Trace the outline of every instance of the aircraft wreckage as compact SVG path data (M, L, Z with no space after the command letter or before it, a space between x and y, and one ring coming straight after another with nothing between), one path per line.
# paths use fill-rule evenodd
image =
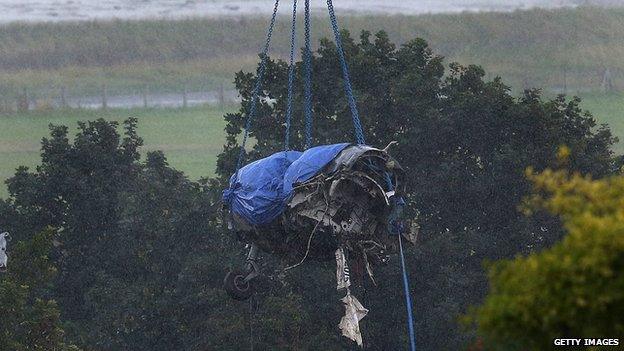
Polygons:
M344 143L314 147L303 152L284 151L248 164L231 177L229 189L224 191L224 199L229 208L228 227L251 246L244 270L231 271L224 280L225 289L232 298L242 300L249 298L254 291L254 279L260 275L257 262L259 250L275 255L294 267L308 260L324 261L335 259L337 264L337 289L347 289L344 301L347 313L339 325L344 335L362 345L358 322L368 312L350 292L349 265L366 274L374 281L373 267L388 261L388 255L396 251L396 235L403 235L408 241L415 242L415 235L405 228L401 215L403 208L403 170L399 164L387 151L367 146Z
M256 111L267 63L267 58L280 0L276 0L250 101L242 142L235 173L223 195L224 202L229 208L228 227L237 233L238 237L249 243L250 250L244 270L235 270L228 273L224 280L225 290L236 300L247 300L253 293L255 280L260 274L257 262L259 250L270 253L291 264L286 270L296 267L309 259L320 261L336 259L337 289L347 291L343 300L346 312L339 325L343 335L363 346L359 322L368 312L351 293L350 266L362 277L365 271L374 283L373 266L389 261L387 256L398 247L401 264L410 338L410 350L415 351L415 337L407 271L403 251L402 238L415 243L414 231L401 218L405 203L402 197L404 172L396 160L388 154L388 147L382 150L367 146L359 115L332 0L327 0L327 7L332 27L346 95L353 123L357 145L347 143L309 147L313 145L312 130L313 123L312 90L312 56L310 36L310 0L305 0L305 48L303 56L305 141L306 152L289 151L294 90L297 1L293 2L290 59L288 73L288 93L286 101L284 151L251 163L241 168L245 147Z
M10 241L11 237L9 233L7 232L4 232L0 233L0 273L4 272L7 270L8 262L8 256L6 253L7 246L7 242Z

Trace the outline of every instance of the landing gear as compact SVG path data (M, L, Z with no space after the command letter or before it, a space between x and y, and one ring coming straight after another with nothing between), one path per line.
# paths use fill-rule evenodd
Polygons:
M227 273L224 279L224 287L228 295L235 300L242 301L249 299L254 291L254 279L260 276L259 269L257 264L258 254L258 245L252 244L249 252L244 270L235 269Z
M224 282L224 287L227 293L231 298L239 301L243 301L249 299L253 293L252 286L250 282L245 280L246 276L242 271L238 270L232 270L225 275Z

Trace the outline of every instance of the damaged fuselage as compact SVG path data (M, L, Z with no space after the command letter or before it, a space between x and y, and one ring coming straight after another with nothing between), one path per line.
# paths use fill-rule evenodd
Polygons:
M402 195L403 189L403 171L397 161L389 155L387 151L360 145L353 145L345 148L315 176L303 182L293 184L293 191L286 203L285 211L276 219L267 225L250 225L242 218L233 213L234 228L244 240L257 244L263 251L276 255L290 263L296 263L308 259L322 261L334 259L335 250L342 247L350 259L362 262L370 273L370 265L387 261L387 252L393 252L395 240L390 234L393 230L393 218L398 220L397 214L403 205ZM414 241L410 234L404 234L408 240Z
M254 279L260 275L257 261L259 249L282 259L289 265L285 270L293 268L308 260L324 261L336 260L337 290L344 290L345 315L339 324L342 334L362 346L363 342L358 323L369 312L351 292L351 275L360 280L366 274L375 282L372 266L388 261L389 253L396 252L397 236L402 235L410 242L415 243L415 232L403 220L401 215L405 204L403 197L403 168L384 150L362 145L336 144L315 147L304 152L288 151L278 153L249 164L232 176L229 189L224 192L224 199L231 209L229 225L244 242L251 243L245 270L231 270L224 279L224 289L235 300L247 300L255 289Z

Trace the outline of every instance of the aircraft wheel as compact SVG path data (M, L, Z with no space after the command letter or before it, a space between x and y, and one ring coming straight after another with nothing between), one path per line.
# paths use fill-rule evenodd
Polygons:
M245 281L245 278L249 275L239 270L235 269L227 273L224 279L224 287L228 295L235 300L242 301L246 300L250 298L253 292L253 287L250 281Z

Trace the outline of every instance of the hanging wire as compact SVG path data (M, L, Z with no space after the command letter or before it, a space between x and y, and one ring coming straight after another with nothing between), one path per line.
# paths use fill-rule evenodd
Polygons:
M305 0L305 41L304 64L305 75L304 82L304 103L305 125L305 149L312 147L312 129L313 125L312 114L312 67L311 63L312 55L311 49L310 20L310 0Z
M267 34L267 37L263 51L261 55L261 61L255 85L252 94L252 99L250 108L245 127L243 139L238 157L235 175L235 180L238 176L238 173L241 167L244 155L245 155L245 147L252 124L253 119L255 116L257 107L258 97L266 69L271 38L273 33L275 23L279 5L279 0L276 0L274 7Z
M395 222L395 220L391 220L390 223L394 229L390 231L398 236L399 250L402 271L402 275L406 304L408 324L408 329L410 341L410 351L416 351L415 334L413 319L413 311L412 300L409 288L409 281L403 248L402 241L403 232L405 229L402 222ZM395 190L395 186L392 180L390 173L384 170L384 175L389 191ZM392 197L394 209L399 209L399 214L403 212L401 209L404 204L404 199Z
M327 0L327 4L332 27L334 35L338 54L342 70L343 76L345 93L346 93L352 116L355 132L356 140L359 145L365 145L365 140L363 130L360 120L350 78L349 69L346 60L344 52L340 33L338 27L332 0Z
M349 70L345 57L341 38L333 6L332 0L327 0L328 9L344 80L344 86L352 116L357 144L365 145L365 139L350 79ZM261 57L261 61L256 82L252 94L252 99L240 151L237 162L235 177L236 178L240 169L243 157L245 153L245 147L256 111L259 94L266 69L269 48L280 0L276 0L268 29L266 42ZM306 129L306 149L312 145L312 139L311 76L310 22L310 11L309 0L305 0L305 51L304 55L305 81L304 92L305 96L304 107ZM293 2L293 17L291 37L291 47L288 83L288 97L286 119L286 132L285 149L289 150L290 129L292 109L292 87L294 78L294 52L296 32L296 12L297 0ZM408 325L411 351L416 351L411 296L409 290L409 283L402 243L402 235L399 231L398 236L404 288L408 318ZM250 323L250 346L253 351L253 319ZM250 312L253 313L252 305L250 299ZM391 181L388 186L392 187Z
M411 295L409 291L409 281L405 261L402 243L402 233L398 233L398 237L402 270L402 274L404 289L406 303L408 322L408 327L410 342L410 351L416 351L415 336L414 326L413 321L412 304Z
M253 294L249 300L249 313L250 319L249 323L250 339L250 351L254 351L254 334L253 325L254 317L253 298Z
M295 66L294 62L295 54L296 32L297 4L297 0L293 0L293 4L292 25L291 32L290 55L289 69L288 74L288 92L287 103L286 120L285 143L285 149L286 151L290 150L290 138L291 120L292 112L293 90L293 86Z

